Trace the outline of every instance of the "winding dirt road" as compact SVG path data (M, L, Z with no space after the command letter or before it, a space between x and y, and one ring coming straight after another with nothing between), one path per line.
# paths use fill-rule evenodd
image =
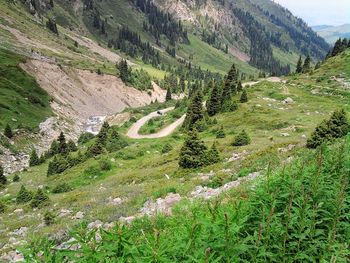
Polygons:
M134 139L141 139L150 138L148 139L156 138L160 138L165 137L169 135L178 127L182 124L185 119L186 114L185 114L180 118L171 124L161 130L157 133L145 135L141 135L138 133L141 127L145 124L151 119L155 117L160 116L158 113L159 112L163 114L174 109L174 107L170 107L165 109L153 112L146 116L140 119L135 123L130 128L127 133L127 136Z
M155 117L160 116L158 112L165 114L165 113L174 109L174 107L170 107L165 109L153 112L146 116L140 119L135 123L130 128L127 133L127 136L134 139L156 138L160 138L165 137L169 135L178 127L184 122L186 115L185 113L181 118L180 118L157 133L144 135L141 135L138 133L142 126L148 122L151 119ZM277 77L271 77L264 79L270 82L284 82L281 78ZM243 87L248 86L252 86L261 82L263 80L258 80L260 81L242 83Z

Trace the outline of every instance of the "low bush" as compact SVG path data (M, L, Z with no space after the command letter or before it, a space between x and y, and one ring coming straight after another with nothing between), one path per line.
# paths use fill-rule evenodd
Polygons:
M63 184L60 184L54 187L52 191L52 193L56 194L69 192L73 190L71 186L66 183L61 183Z

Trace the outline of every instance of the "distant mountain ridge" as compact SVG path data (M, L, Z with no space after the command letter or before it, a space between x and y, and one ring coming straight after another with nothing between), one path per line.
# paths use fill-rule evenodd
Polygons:
M345 24L343 25L337 26L325 25L313 26L312 28L322 37L330 44L334 44L337 39L340 38L349 38L350 36L350 24Z

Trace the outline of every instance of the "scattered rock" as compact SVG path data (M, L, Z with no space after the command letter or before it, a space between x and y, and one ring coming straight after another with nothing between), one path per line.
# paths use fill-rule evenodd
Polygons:
M278 148L278 152L281 153L286 153L292 150L296 147L296 145L290 144L285 148Z
M284 104L293 104L294 102L294 100L292 98L288 97L282 101Z
M24 258L22 254L20 254L16 249L15 251L11 251L7 253L0 257L0 261L3 262L24 262Z
M87 227L89 229L97 229L102 227L103 225L103 224L100 220L96 220L96 221L89 223Z
M284 137L289 137L291 135L288 133L281 133L281 136Z
M245 156L248 154L247 151L244 151L240 153L234 153L233 152L232 157L228 158L225 159L226 162L231 162L239 160L244 160Z
M125 201L121 198L119 197L112 199L114 198L110 197L108 199L108 203L112 205L117 206L123 203Z
M58 217L63 217L67 216L73 212L70 210L65 209L61 209L58 215Z
M79 219L77 220L82 219L83 219L85 215L84 212L79 211L79 212L76 213L75 218L75 219Z
M15 209L17 210L14 210L14 213L18 214L16 213L22 213L23 211L23 209Z
M182 199L180 195L178 194L170 193L163 199L164 198L159 198L154 202L150 200L146 202L141 210L141 215L144 215L153 216L159 213L162 213L167 215L171 215L171 208Z

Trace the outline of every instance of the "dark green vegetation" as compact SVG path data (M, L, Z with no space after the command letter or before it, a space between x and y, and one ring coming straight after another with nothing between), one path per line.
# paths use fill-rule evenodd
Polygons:
M348 153L350 149L350 136L344 141L340 141L330 148L322 147L315 152L306 152L296 161L286 167L267 174L252 190L249 185L204 205L200 202L187 206L179 206L171 217L144 218L136 221L130 226L118 225L110 231L100 231L101 240L95 239L96 230L87 230L84 225L71 233L76 238L71 244L79 244L77 251L54 250L52 242L46 240L32 244L25 252L26 260L43 259L49 262L58 262L64 259L76 262L129 261L154 262L213 262L217 261L232 262L240 261L257 262L284 262L287 257L289 261L300 262L330 261L335 258L341 262L346 261L349 256L348 243L350 239L350 225L348 217L350 210L349 174L350 170L350 161ZM38 256L38 251L44 251L40 258Z
M44 90L40 88L35 79L20 68L19 64L25 62L25 58L24 57L2 49L0 49L0 129L5 127L8 123L12 128L25 128L32 129L38 127L39 123L52 114L49 104L50 97Z
M350 130L350 125L347 120L346 113L344 110L336 110L332 115L329 120L325 120L320 124L316 127L315 131L311 135L311 136L308 140L306 146L309 148L316 148L326 142L328 142L338 138L344 137Z

